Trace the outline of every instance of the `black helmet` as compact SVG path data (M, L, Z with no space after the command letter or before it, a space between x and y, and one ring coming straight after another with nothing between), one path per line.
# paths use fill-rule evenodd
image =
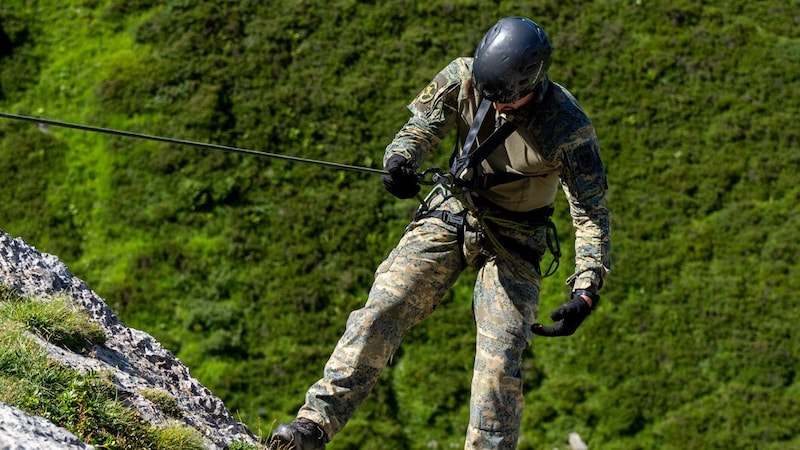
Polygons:
M552 47L546 34L535 22L523 17L509 17L500 20L485 34L476 51L472 70L477 89L485 99L502 103L512 103L529 94L545 79L551 61Z

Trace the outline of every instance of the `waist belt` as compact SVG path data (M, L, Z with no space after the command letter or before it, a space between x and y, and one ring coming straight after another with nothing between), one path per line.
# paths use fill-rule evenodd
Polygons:
M497 216L510 220L533 226L545 225L549 223L555 209L551 204L531 211L523 212L503 211L497 214Z
M551 223L550 218L554 212L554 208L551 204L547 206L526 212L520 212L505 210L494 210L488 209L485 216L488 220L493 222L497 219L504 221L514 222L531 227L545 226ZM470 230L476 229L466 220L467 210L463 210L459 213L455 213L445 210L433 210L420 213L417 218L430 217L434 217L439 219L446 223L459 227L464 226Z
M528 211L514 211L503 208L477 195L473 195L472 200L475 205L482 210L486 211L483 215L488 218L495 218L507 221L517 222L517 223L534 227L548 224L555 210L553 204Z

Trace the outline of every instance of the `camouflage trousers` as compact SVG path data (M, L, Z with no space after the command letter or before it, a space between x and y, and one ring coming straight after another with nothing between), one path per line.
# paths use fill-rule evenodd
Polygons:
M524 403L520 368L525 350L532 342L531 326L536 316L540 284L538 263L546 248L544 229L525 234L511 230L497 229L495 235L515 244L510 251L519 258L517 263L509 261L509 253L485 256L485 236L474 228L477 224L474 217L466 216L470 226L460 232L457 227L438 218L421 216L409 225L397 246L379 267L365 306L351 313L344 332L325 367L323 377L308 390L305 403L297 415L321 424L329 440L340 431L369 393L381 371L398 348L407 331L432 314L461 272L471 263L479 267L474 290L473 306L477 332L473 377L471 388L470 417L464 449L516 449ZM431 197L432 209L457 213L464 209L460 202L441 193Z

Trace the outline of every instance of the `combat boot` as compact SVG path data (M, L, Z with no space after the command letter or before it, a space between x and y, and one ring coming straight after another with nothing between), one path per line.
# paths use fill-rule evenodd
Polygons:
M299 418L291 423L278 425L274 431L268 443L269 450L324 450L326 442L325 434L321 427L310 420L303 418Z

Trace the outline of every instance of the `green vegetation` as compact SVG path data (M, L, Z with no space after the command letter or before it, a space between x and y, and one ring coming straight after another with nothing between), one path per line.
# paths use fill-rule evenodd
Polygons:
M164 413L168 416L177 419L183 418L183 414L176 400L172 395L165 391L160 389L144 389L138 392L157 406Z
M166 427L151 426L140 416L117 400L118 392L113 383L102 373L83 374L47 360L46 352L25 332L32 332L53 343L74 350L82 350L101 340L102 330L72 307L66 298L56 298L45 301L22 298L5 286L0 285L0 400L35 415L46 418L73 433L85 442L104 449L200 450L204 448L202 437L197 431L178 424Z
M98 324L87 321L85 312L65 298L59 297L49 301L33 301L16 296L4 287L0 287L0 292L3 296L3 304L0 304L0 316L5 320L20 323L24 328L41 336L46 340L55 344L79 353L83 353L96 344L104 344L106 337L103 330Z
M597 126L610 179L610 206L614 214L613 267L600 308L571 339L537 339L525 368L527 403L521 450L561 447L569 431L578 431L593 449L799 448L800 384L796 377L800 342L796 325L800 309L793 296L799 291L800 191L796 183L800 157L796 119L800 95L800 42L795 1L596 1L309 1L297 2L215 1L9 0L0 9L0 107L3 111L378 168L384 147L407 118L406 104L453 57L471 54L484 31L502 15L532 16L548 31L556 48L551 77L574 93ZM60 258L106 300L128 325L150 332L174 353L249 426L291 420L343 329L349 311L363 304L374 270L399 237L416 204L391 198L373 175L60 129L43 132L30 124L0 120L1 228ZM371 396L330 449L457 448L463 445L474 342L470 308L472 273L467 273L434 317L411 332ZM559 273L543 282L542 311L546 313L567 298L563 280L569 275L572 232L564 202L559 198L557 222L566 252ZM447 139L431 165L445 165L453 141Z

